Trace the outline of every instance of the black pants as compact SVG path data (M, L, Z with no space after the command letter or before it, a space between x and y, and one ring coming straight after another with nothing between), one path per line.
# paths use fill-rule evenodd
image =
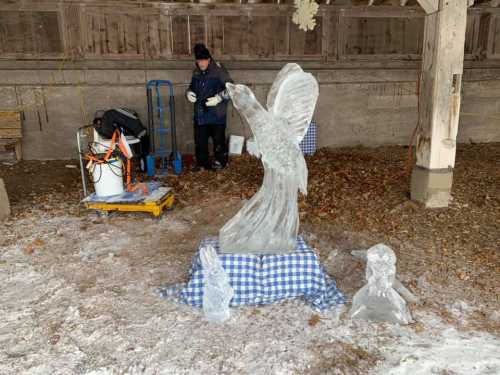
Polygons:
M225 133L226 125L195 125L194 128L195 147L196 161L198 166L209 169L211 165L209 156L208 143L209 138L212 137L212 141L213 143L215 160L219 162L223 166L225 166L227 161L226 140Z

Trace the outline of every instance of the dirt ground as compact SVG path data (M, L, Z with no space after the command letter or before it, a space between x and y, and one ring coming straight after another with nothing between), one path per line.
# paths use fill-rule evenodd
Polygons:
M225 172L188 173L165 181L174 188L178 201L174 209L158 220L143 214L115 214L103 218L77 204L82 196L79 170L75 161L22 162L14 165L0 164L0 175L5 181L14 214L0 228L0 374L433 374L500 374L500 313L500 144L460 145L454 175L453 200L449 208L428 210L408 199L407 149L403 147L324 149L309 159L309 195L300 202L302 233L319 254L326 269L349 298L364 284L364 263L350 255L350 250L365 249L380 242L390 245L398 256L398 277L422 302L410 306L416 322L406 327L349 320L343 309L318 313L300 301L289 301L273 305L233 309L230 321L219 327L205 322L201 311L157 297L155 287L184 282L199 240L216 232L261 185L262 169L258 160L245 156L233 159Z

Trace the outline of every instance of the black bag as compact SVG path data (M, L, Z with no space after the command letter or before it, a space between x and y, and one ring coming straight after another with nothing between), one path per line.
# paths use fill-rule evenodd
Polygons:
M125 135L131 135L137 138L143 137L146 133L146 129L141 122L136 112L125 108L117 108L105 111L101 118L96 117L94 120L93 125L97 132L104 138L111 138L114 132L118 128Z

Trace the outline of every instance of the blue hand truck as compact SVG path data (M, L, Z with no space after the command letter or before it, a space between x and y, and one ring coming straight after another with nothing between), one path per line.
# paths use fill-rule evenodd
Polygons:
M150 135L151 151L147 158L147 172L148 176L166 176L170 162L171 160L173 171L176 175L182 173L182 157L180 153L177 149L176 126L175 121L175 111L174 90L172 82L167 80L150 80L147 84L148 126L148 131ZM161 87L165 87L169 90L167 96L168 100L163 98ZM169 122L168 126L165 110L166 101L168 106ZM169 132L171 137L171 149L168 148L167 141ZM157 174L155 166L158 158L160 161L160 166Z

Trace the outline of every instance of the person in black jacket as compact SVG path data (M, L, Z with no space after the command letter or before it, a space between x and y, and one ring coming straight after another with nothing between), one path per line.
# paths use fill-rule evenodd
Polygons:
M194 46L194 51L196 62L196 67L193 72L192 80L186 94L187 99L194 104L194 130L196 165L195 170L206 169L220 169L224 168L227 162L226 138L225 134L226 124L226 110L229 96L225 86L226 82L233 82L225 68L220 63L213 60L209 51L204 44L199 43ZM212 137L215 159L213 163L210 163L208 144L209 137Z

